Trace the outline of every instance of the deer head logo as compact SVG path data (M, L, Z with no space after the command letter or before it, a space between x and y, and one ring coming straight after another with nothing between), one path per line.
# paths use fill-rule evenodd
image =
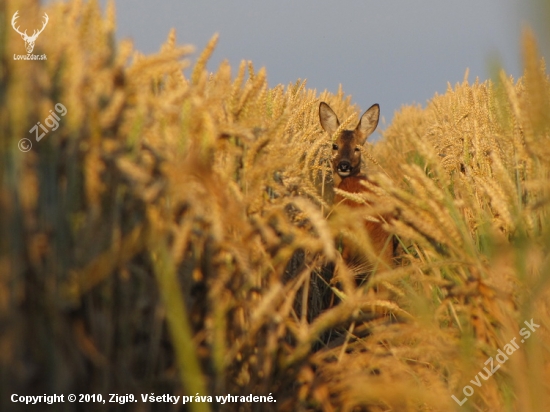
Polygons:
M16 28L16 21L18 17L18 11L16 11L12 18L11 24L14 30L19 33L25 42L26 49L29 54L33 51L35 44L36 39L46 26L49 20L48 14L44 13L44 18L45 20L41 29L39 30L34 30L32 36L28 36L26 32L21 32L17 26Z

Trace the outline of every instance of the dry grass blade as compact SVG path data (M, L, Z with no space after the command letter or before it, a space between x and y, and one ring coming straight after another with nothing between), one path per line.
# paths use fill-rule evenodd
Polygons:
M0 78L0 296L0 410L25 410L26 404L10 402L12 394L162 394L211 397L213 401L186 403L188 410L351 410L449 411L465 395L470 409L543 411L550 402L549 300L550 188L550 81L531 33L523 40L525 75L515 81L502 72L496 82L463 82L434 97L426 107L403 107L378 142L363 148L368 192L354 195L338 190L330 173L331 143L319 123L318 101L326 101L345 120L335 133L350 128L360 111L340 88L336 95L309 89L305 80L269 87L266 70L243 61L235 73L227 61L211 74L205 69L219 38L215 34L194 64L189 82L183 74L191 47L179 45L173 30L158 53L146 56L134 51L129 41L113 42L116 29L114 4L110 2L104 18L97 2L52 2L40 10L37 2L11 0L9 9L44 12L64 25L49 25L35 46L49 57L44 63L12 60L23 44L14 31L0 38L3 67ZM48 117L59 102L67 109L58 126L24 153L18 147L29 126ZM385 263L364 226L374 219L395 236L395 262ZM478 386L472 383L499 349L510 359ZM355 210L333 203L335 194L365 205ZM278 402L254 404L240 397L270 395ZM346 260L344 244L356 246L361 261ZM139 401L123 406L129 410L148 410L154 406ZM214 396L237 395L239 402L219 403ZM80 410L81 404L64 403L66 411ZM167 410L176 406L157 403L154 409Z

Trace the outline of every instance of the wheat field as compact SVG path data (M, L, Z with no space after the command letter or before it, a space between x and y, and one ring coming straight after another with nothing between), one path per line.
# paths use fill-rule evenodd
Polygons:
M333 203L334 186L330 164L331 141L319 124L318 102L326 101L350 129L361 111L341 89L336 95L307 88L306 80L269 88L266 71L244 61L236 69L225 62L212 72L206 65L219 40L215 34L195 62L189 58L192 46L182 46L172 30L156 55L142 55L127 41L115 42L114 3L103 14L96 1L55 2L42 9L37 0L10 0L0 3L0 404L0 410L259 411L550 411L550 80L533 35L526 30L522 42L524 75L515 80L502 71L491 80L465 81L432 98L426 107L403 106L377 142L362 150L372 192L360 199L370 205L352 211ZM343 260L340 240L345 238L376 263L369 237L362 229L365 215L393 215L385 227L399 242L395 268L375 267L357 283L358 270ZM23 53L23 42L10 26L13 10L25 10L39 28L43 12L65 25L51 25L39 36L34 53L48 55L44 62L14 60L13 55ZM12 395L133 394L137 402L100 402L27 405L12 401ZM60 119L39 142L28 130L57 112ZM142 394L181 396L179 404L142 402ZM21 151L22 138L31 140L32 150ZM271 397L269 402L249 402L250 396ZM240 400L221 403L216 397L229 395Z

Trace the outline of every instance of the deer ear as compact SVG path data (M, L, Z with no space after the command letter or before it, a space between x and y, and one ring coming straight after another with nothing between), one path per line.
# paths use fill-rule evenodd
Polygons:
M364 144L368 137L373 133L377 126L379 121L380 109L378 104L373 104L361 117L359 123L356 128L360 135L362 140L362 144Z
M329 105L324 102L321 102L319 108L319 116L321 125L326 132L327 132L331 137L338 128L340 124L338 119L336 115Z

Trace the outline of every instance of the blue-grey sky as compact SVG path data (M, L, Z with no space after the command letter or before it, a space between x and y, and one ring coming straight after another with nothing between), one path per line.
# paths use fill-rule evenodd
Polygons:
M345 93L363 110L375 102L379 104L387 126L401 105L417 103L424 105L435 93L444 93L448 83L461 82L468 67L470 80L490 78L490 61L500 61L507 72L517 78L521 73L520 41L522 28L532 20L531 2L524 0L502 0L424 1L396 0L376 1L366 0L332 1L326 0L262 1L246 0L218 1L206 0L196 1L166 0L156 1L134 0L117 0L117 37L133 39L135 48L147 54L158 50L172 28L176 29L178 43L196 46L195 59L214 33L220 33L219 44L207 67L213 72L224 58L229 60L236 73L240 60L251 60L257 68L266 67L270 87L307 78L307 86L320 92L326 89L335 93L341 83Z

